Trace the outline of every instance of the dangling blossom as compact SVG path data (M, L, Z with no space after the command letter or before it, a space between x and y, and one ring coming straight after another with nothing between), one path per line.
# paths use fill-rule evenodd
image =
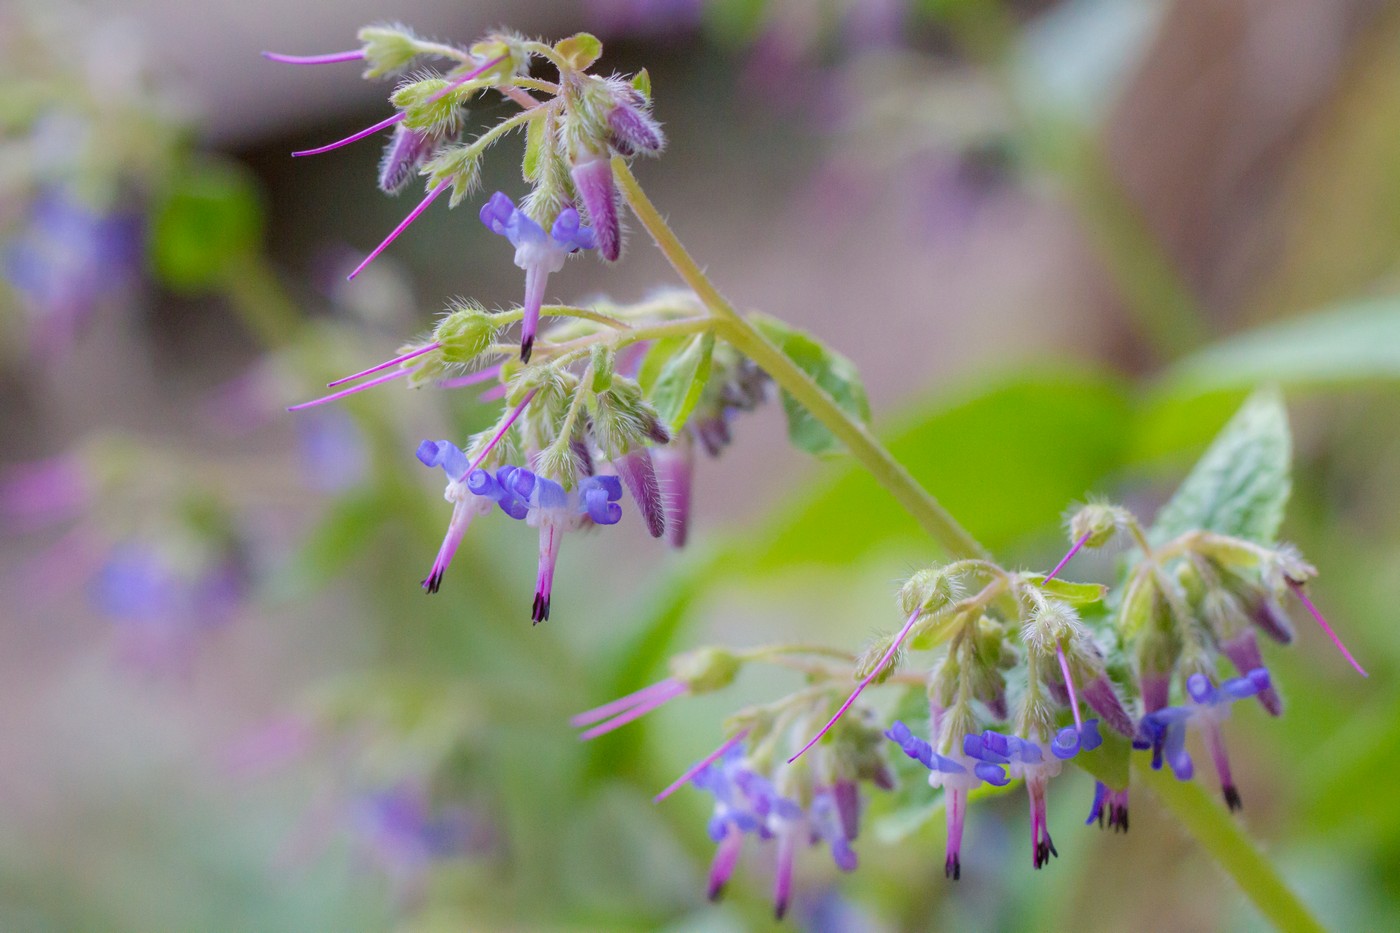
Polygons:
M443 497L453 504L453 513L445 536L429 574L421 584L427 593L437 593L443 576L473 519L490 511L492 504L500 499L489 494L494 490L494 478L483 470L471 471L469 459L460 448L446 440L424 440L417 450L417 458L428 468L442 467L449 480ZM503 503L502 509L512 514Z
M561 270L570 254L596 247L597 241L593 229L581 224L577 210L568 207L558 215L548 233L504 193L496 192L479 211L482 223L494 233L506 237L516 249L514 263L526 273L521 342L521 360L529 361L549 275Z
M959 754L957 758L941 755L934 750L932 744L916 736L905 723L897 720L885 734L887 738L896 743L908 757L922 764L930 771L929 782L930 786L944 788L947 831L945 862L945 877L958 881L961 872L960 855L968 795L982 780L967 756Z
M1270 686L1271 680L1267 669L1260 667L1249 672L1246 676L1228 679L1216 686L1206 675L1198 672L1187 678L1188 705L1165 707L1143 717L1134 747L1153 751L1152 767L1159 770L1165 760L1179 780L1188 780L1194 775L1194 765L1185 747L1187 728L1193 721L1202 732L1219 776L1223 796L1230 810L1241 809L1242 802L1232 776L1220 726L1228 717L1232 703L1256 695Z
M1050 779L1060 774L1062 762L1073 758L1081 751L1091 751L1103 743L1098 731L1098 720L1089 719L1080 726L1067 726L1057 731L1048 745L1048 757L1041 744L1022 737L987 730L979 735L973 734L964 736L963 752L978 763L974 769L980 778L995 786L1003 786L1016 777L1024 779L1029 794L1033 861L1034 867L1038 869L1044 866L1052 856L1058 856L1048 829L1045 793Z
M582 478L575 491L567 492L559 483L521 467L506 465L493 472L473 467L464 452L448 441L424 441L418 449L419 460L429 467L442 466L449 479L444 498L454 503L453 517L430 573L421 583L428 593L437 593L443 576L473 518L490 511L493 503L510 517L540 529L540 560L531 618L537 623L548 619L554 574L563 533L592 525L614 525L621 519L621 485L616 476L599 475Z
M777 861L773 892L775 915L781 920L792 902L795 852L800 844L826 844L838 869L851 872L857 865L856 854L850 845L858 827L858 796L853 782L813 790L808 808L780 792L775 783L750 765L742 742L732 742L688 776L694 786L712 795L716 803L707 827L711 839L718 844L709 879L708 896L713 901L721 895L735 867L746 835L775 843Z
M1108 827L1116 832L1120 831L1126 833L1129 828L1128 806L1129 794L1128 789L1114 790L1101 782L1096 782L1095 793L1090 812L1084 825L1091 825L1097 821L1100 827L1104 826L1106 817Z

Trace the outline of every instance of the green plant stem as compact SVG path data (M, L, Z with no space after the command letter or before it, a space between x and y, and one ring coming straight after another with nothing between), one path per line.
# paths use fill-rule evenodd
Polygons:
M615 157L611 165L626 202L684 282L692 289L719 324L727 341L761 368L847 446L849 451L951 557L959 558L990 558L990 553L925 490L863 424L853 419L805 372L732 307L701 270L641 188L623 159Z
M1228 874L1262 914L1281 931L1325 931L1324 927L1280 876L1274 867L1229 815L1196 781L1179 781L1164 771L1154 771L1142 757L1135 757L1132 763L1138 781L1147 787L1175 818Z

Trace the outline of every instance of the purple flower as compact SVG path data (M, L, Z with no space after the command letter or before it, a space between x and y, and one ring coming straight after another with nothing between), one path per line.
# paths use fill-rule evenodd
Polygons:
M972 759L962 754L952 757L936 753L932 744L918 737L902 721L896 721L884 735L899 746L907 756L919 762L930 770L929 782L932 787L944 787L947 819L947 836L945 860L945 877L958 881L961 872L960 859L961 842L964 828L968 792L984 781L974 768Z
M404 782L387 789L361 795L350 804L349 827L363 856L389 878L400 902L415 900L421 893L433 865L439 861L473 855L489 849L493 843L494 832L476 813L463 806L433 808L422 787L415 782Z
M1190 705L1161 708L1142 717L1134 748L1153 750L1153 769L1160 769L1165 760L1179 780L1189 780L1194 772L1193 762L1185 747L1187 728L1193 721L1202 731L1220 779L1223 796L1231 810L1240 809L1242 802L1232 777L1220 726L1229 714L1229 707L1236 701L1257 695L1272 685L1266 668L1257 667L1244 676L1225 680L1217 687L1202 673L1193 674L1186 680Z
M1074 757L1080 750L1089 751L1102 743L1097 730L1098 720L1088 720L1078 727L1066 727L1058 731L1046 755L1040 744L1027 738L990 731L963 737L964 754L979 761L975 772L989 783L1003 785L1008 782L1003 768L1007 769L1011 778L1020 777L1024 779L1030 802L1030 825L1034 868L1038 869L1047 864L1050 858L1058 855L1049 832L1045 793L1050 779L1060 773L1061 761Z
M1101 782L1096 782L1095 794L1090 813L1084 825L1090 825L1096 821L1103 828L1106 814L1108 827L1116 831L1127 832L1129 827L1128 812L1128 789L1113 790Z
M497 191L481 208L480 218L484 225L494 233L506 237L516 249L515 264L526 272L526 287L523 308L521 359L528 362L536 333L540 311L549 275L562 269L568 256L578 251L596 248L597 242L593 228L581 225L578 211L568 207L558 215L548 233L505 194Z
M184 570L155 549L139 544L126 544L113 551L93 582L90 594L93 605L116 624L120 642L120 652L124 660L150 673L183 673L188 669L203 634L229 622L240 607L247 586L239 566L226 559L202 566L192 572Z
M474 467L465 453L449 441L422 441L416 455L427 467L442 467L449 478L444 497L455 504L452 519L429 576L421 582L426 592L437 593L443 576L473 518L490 511L493 502L510 517L540 529L540 559L532 617L535 623L548 620L553 579L563 533L592 525L611 525L620 521L622 486L618 477L603 475L584 477L574 491L566 491L559 483L519 466L505 465L494 473Z
M775 914L781 920L791 903L795 854L799 844L826 844L838 869L851 872L857 865L857 856L851 846L858 828L859 795L854 781L838 781L834 786L813 788L810 804L805 810L797 801L782 793L769 777L750 767L740 734L686 775L691 784L714 797L714 808L708 824L708 835L718 844L709 879L708 897L718 899L733 872L745 835L776 843L777 861L774 885Z

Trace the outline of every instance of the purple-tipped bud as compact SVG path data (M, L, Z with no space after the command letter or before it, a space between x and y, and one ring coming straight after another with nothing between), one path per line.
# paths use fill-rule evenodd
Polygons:
M613 464L623 484L637 505L649 532L652 537L660 537L665 533L666 519L660 487L649 450L642 448L630 452L614 460Z
M574 164L571 173L576 189L586 208L597 242L599 252L607 261L615 261L620 257L621 241L618 194L615 187L610 163L605 156L596 156Z
M1111 681L1105 673L1084 686L1081 692L1087 703L1102 716L1106 724L1115 731L1130 739L1136 731L1131 718L1124 707Z
M387 194L398 194L413 180L421 166L432 157L439 143L439 137L431 132L410 128L401 123L395 127L393 135L387 144L380 162L378 183L381 190Z
M1244 630L1236 637L1221 644L1222 651L1230 660L1241 674L1247 676L1254 670L1263 668L1263 662L1255 633L1250 630ZM1270 685L1257 692L1258 700L1271 715L1278 716L1282 714L1282 701L1276 689Z
M1261 593L1249 603L1247 611L1249 618L1263 633L1280 644L1290 644L1294 637L1294 630L1292 624L1283 608L1275 598Z
M608 119L609 129L611 133L610 144L618 154L628 157L640 154L655 155L661 151L665 143L664 137L657 122L644 112L627 104L620 103L609 112Z

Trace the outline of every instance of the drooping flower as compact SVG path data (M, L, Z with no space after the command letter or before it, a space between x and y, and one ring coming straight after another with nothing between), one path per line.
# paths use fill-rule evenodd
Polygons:
M1232 777L1220 725L1228 718L1231 704L1239 700L1254 696L1270 687L1271 680L1266 668L1258 667L1243 677L1227 679L1217 686L1203 673L1192 674L1187 680L1188 705L1164 707L1143 717L1134 748L1153 750L1153 769L1161 769L1164 759L1179 780L1188 780L1194 775L1194 765L1185 745L1188 724L1195 723L1202 732L1219 776L1223 795L1230 810L1241 809L1242 801Z
M1129 827L1128 808L1129 793L1127 789L1114 790L1101 782L1096 782L1095 794L1090 813L1084 825L1090 825L1097 821L1100 827L1104 826L1106 815L1108 827L1116 831L1127 832Z
M443 576L473 518L490 511L493 502L508 516L540 529L540 559L532 616L534 622L546 621L549 615L554 574L563 534L586 526L616 524L621 519L621 485L616 476L600 475L584 477L574 491L567 491L559 483L519 466L504 465L494 473L474 467L464 452L449 441L423 441L418 450L418 458L429 467L441 466L449 477L445 497L455 505L452 520L429 575L421 582L426 592L437 593Z
M971 766L971 760L961 754L956 758L937 753L931 743L915 736L905 723L897 720L885 734L887 738L896 743L908 757L924 765L930 772L929 782L932 787L944 787L946 806L947 837L945 861L945 877L958 881L961 873L960 856L968 793L983 780Z
M597 241L593 229L581 224L578 211L570 207L563 210L554 221L548 233L504 193L496 192L480 210L480 218L484 225L493 232L506 238L516 249L514 263L526 273L521 345L521 359L528 362L537 330L540 310L550 274L560 271L571 254L596 247Z
M708 826L709 837L719 845L711 869L707 896L718 899L733 872L746 834L775 844L777 862L773 888L775 915L781 920L791 904L794 861L799 843L827 844L838 870L853 871L858 861L851 845L858 827L858 794L854 782L813 789L806 809L795 799L781 792L775 782L749 764L743 742L733 742L691 775L690 783L713 796L715 804Z
M1034 868L1040 869L1057 853L1048 829L1045 794L1049 780L1059 774L1062 762L1073 758L1081 751L1091 751L1102 743L1098 730L1098 720L1089 719L1080 726L1067 726L1059 730L1048 744L1048 757L1042 743L1022 737L989 730L964 736L963 753L979 762L974 768L977 776L995 786L1004 786L1011 778L1023 777L1029 794Z

